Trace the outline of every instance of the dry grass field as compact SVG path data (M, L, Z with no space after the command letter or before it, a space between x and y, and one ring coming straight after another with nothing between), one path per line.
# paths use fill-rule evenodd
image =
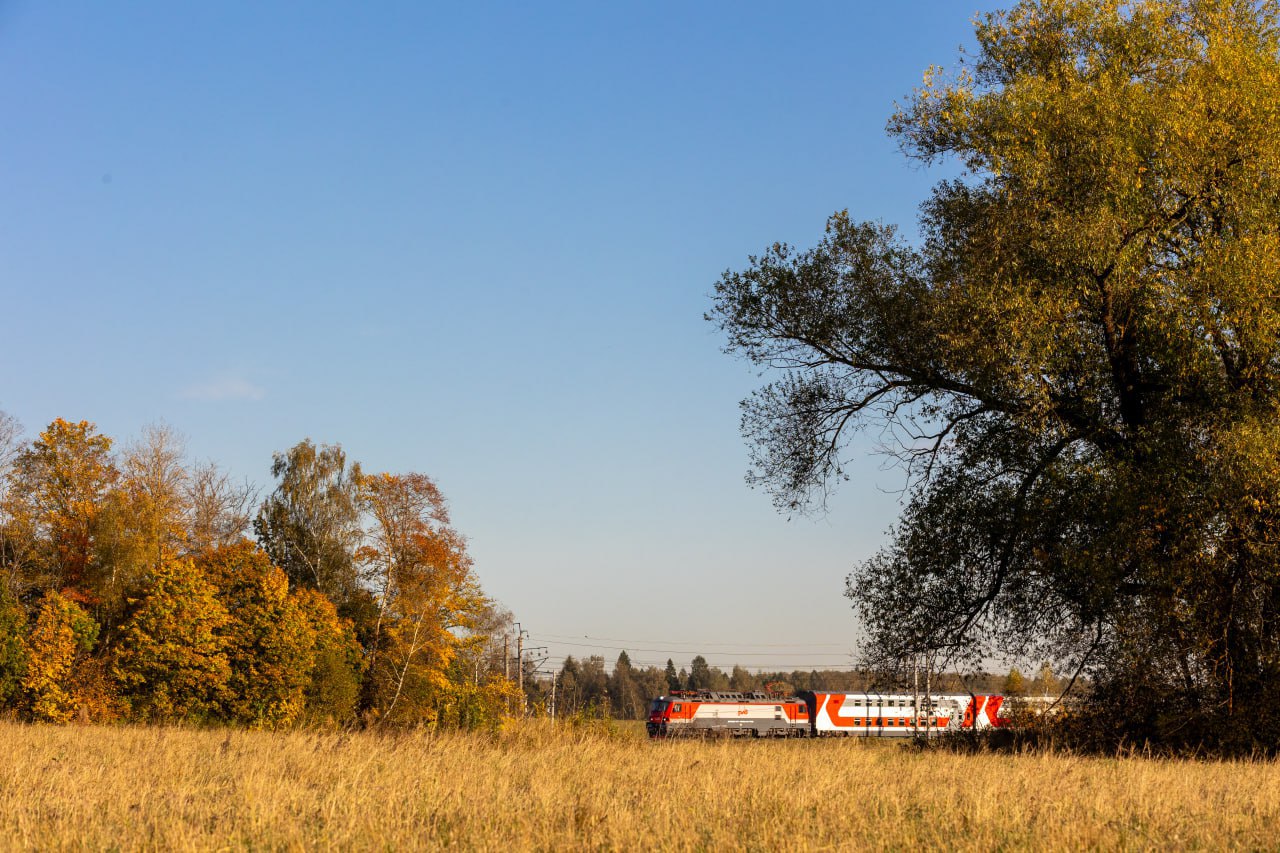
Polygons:
M647 742L635 729L606 731L530 724L493 735L266 733L149 728L35 727L0 722L0 845L14 849L412 849L446 847L493 850L640 849L850 850L859 848L1028 849L1280 848L1280 765L1274 762L1218 763L1032 755L957 755L846 741Z

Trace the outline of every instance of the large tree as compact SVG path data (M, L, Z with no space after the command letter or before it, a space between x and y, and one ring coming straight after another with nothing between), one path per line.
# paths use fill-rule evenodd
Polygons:
M83 420L74 424L59 418L13 458L0 512L0 521L6 527L4 556L11 584L20 589L67 590L72 597L92 601L110 581L111 566L105 565L100 553L103 510L121 478L111 452L112 439L97 433L95 425Z
M441 711L455 699L463 673L454 665L461 652L483 646L482 627L492 603L481 592L463 536L451 527L445 497L427 475L381 473L360 478L360 495L370 521L369 535L358 554L377 603L377 615L371 638L366 698L370 712L379 722L441 721Z
M345 612L366 597L359 585L355 556L361 537L358 485L361 475L358 463L348 466L345 453L338 445L316 445L308 439L297 444L286 453L275 453L271 472L278 481L276 489L263 503L253 524L257 538L274 563L284 569L292 585L319 589Z
M928 651L978 658L996 653L1051 656L1087 671L1120 720L1117 736L1248 748L1280 745L1280 418L1280 41L1275 0L1030 0L977 22L977 52L950 75L934 68L889 123L909 157L958 163L962 176L939 183L921 211L922 241L908 246L888 227L834 215L819 246L804 252L778 244L718 282L712 318L728 334L729 349L782 374L744 404L744 429L754 447L755 476L787 509L813 507L841 477L851 431L876 423L893 439L910 475L910 499L888 547L851 574L847 590L868 630L873 656L888 658Z

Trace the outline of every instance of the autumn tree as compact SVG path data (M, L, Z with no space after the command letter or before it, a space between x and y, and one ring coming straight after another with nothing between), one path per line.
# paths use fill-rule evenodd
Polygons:
M89 654L98 638L99 627L84 609L56 591L49 591L43 597L34 622L26 639L25 659L21 685L25 700L24 707L32 720L50 722L66 722L72 719L80 708L75 686L76 666Z
M1009 671L1003 683L1001 692L1007 696L1022 696L1027 690L1027 685L1025 677L1017 667L1012 667Z
M802 252L779 243L718 283L712 318L728 335L728 348L781 374L745 404L743 427L754 448L754 476L787 510L818 506L844 474L850 433L874 423L895 440L910 478L909 502L887 548L854 571L847 588L879 659L939 650L952 660L1041 653L1092 679L1113 737L1215 745L1227 749L1280 748L1280 291L1280 37L1274 0L1027 0L977 22L977 54L951 75L935 69L890 121L890 129L912 158L958 164L962 176L939 183L922 209L920 243L908 246L890 227L835 215L818 247Z
M441 697L457 685L450 677L457 654L490 604L479 588L462 536L450 526L445 498L431 478L420 474L395 475L384 473L360 478L360 497L370 520L368 536L359 556L378 608L370 650L367 686L368 706L379 721L436 721Z
M21 696L23 681L27 671L26 613L11 592L7 583L0 582L0 709L14 707Z
M157 566L167 553L178 553L186 539L185 524L188 473L186 469L184 439L172 428L162 423L145 427L141 439L126 447L122 460L122 483L145 562Z
M1045 661L1040 666L1035 679L1031 682L1030 691L1035 694L1057 696L1060 687L1059 680L1055 674L1051 662Z
M520 704L521 699L516 681L508 677L501 638L509 637L515 630L512 613L494 602L485 600L472 615L468 630L458 637L454 656L448 673L449 689L438 694L435 709L435 716L439 725L465 729L494 728ZM526 678L527 690L534 685Z
M94 425L86 421L71 423L58 418L27 447L17 453L5 495L3 511L10 559L15 562L10 571L18 585L25 588L68 590L71 595L91 599L95 590L110 582L110 567L104 567L97 558L99 519L104 504L120 477L111 454L111 439L98 434Z
M223 706L227 717L254 728L272 728L289 725L301 717L316 661L317 633L296 598L290 595L286 576L262 551L247 540L203 554L196 561L196 568L209 581L228 618L219 630L229 670Z
M321 591L343 610L358 606L363 597L354 556L361 538L358 486L361 476L359 464L348 465L344 451L337 445L315 445L308 438L286 452L274 454L271 472L278 482L276 488L263 503L253 523L258 540L276 565L281 567L294 585L312 587Z
M193 465L185 481L184 503L186 510L187 547L192 554L210 551L218 547L234 545L243 538L253 519L253 506L256 500L256 489L247 481L238 483L233 481L228 473L212 462Z
M149 588L122 629L114 657L112 672L136 718L158 721L217 718L229 697L228 684L231 674L225 630L231 618L217 597L217 590L189 558L165 559L153 572Z
M332 602L317 590L302 587L292 593L314 639L309 675L304 691L303 722L320 726L345 726L355 722L366 663L363 650L358 641L352 622L340 616Z
M104 626L112 627L123 614L126 598L138 592L150 572L168 556L180 553L185 549L187 511L185 495L187 476L184 458L184 441L170 426L161 424L145 427L141 438L127 445L119 460L119 475L116 486L99 499L95 558L101 569L95 591L98 615Z

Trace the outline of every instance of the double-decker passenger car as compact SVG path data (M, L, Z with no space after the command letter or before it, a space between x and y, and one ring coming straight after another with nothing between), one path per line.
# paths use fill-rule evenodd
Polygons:
M784 698L757 692L679 691L656 698L651 705L647 728L651 737L669 737L685 735L718 735L766 737L809 737L834 736L883 737L933 736L950 732L981 730L1007 725L1008 720L998 715L1004 699L998 695L938 695L854 693L806 691Z
M999 715L1004 696L997 695L937 695L804 692L800 695L810 708L811 731L814 736L904 737L940 734L949 732L983 730L1006 725L1008 721Z

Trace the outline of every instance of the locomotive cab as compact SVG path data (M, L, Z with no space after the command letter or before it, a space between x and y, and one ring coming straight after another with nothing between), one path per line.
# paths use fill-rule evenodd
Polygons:
M665 697L658 697L651 702L648 720L646 726L649 737L659 737L666 734L667 724L670 719L671 701Z

